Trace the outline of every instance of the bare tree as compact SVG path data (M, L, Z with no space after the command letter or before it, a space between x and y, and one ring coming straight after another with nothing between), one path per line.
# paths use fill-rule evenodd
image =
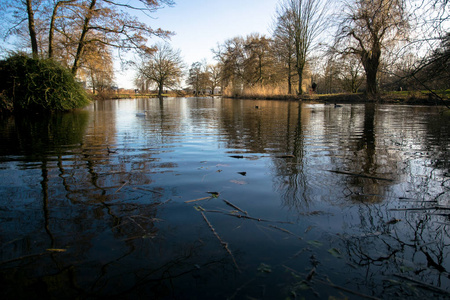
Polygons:
M189 74L188 76L187 83L192 86L193 89L195 94L200 94L204 92L209 84L209 73L207 69L207 66L205 62L194 62L189 70Z
M243 77L244 71L244 39L241 37L235 37L227 40L222 44L218 44L217 48L212 50L218 63L221 67L221 72L222 92L224 92L225 88L230 87L231 85L232 95L240 94L242 91L244 83Z
M220 82L220 78L221 74L220 75L221 70L220 66L217 64L213 65L208 65L208 71L210 75L210 86L212 95L214 95L215 91L215 89L219 86Z
M288 89L288 94L292 94L293 78L294 74L293 74L295 63L295 55L294 32L294 28L290 24L289 15L282 12L278 12L275 22L273 31L272 33L274 41L274 50L275 54L282 66L282 70L286 77Z
M319 35L324 32L328 20L327 16L329 5L329 0L284 0L280 5L277 12L279 31L284 32L290 38L286 39L287 44L292 40L294 45L295 67L299 78L298 89L298 93L302 94L302 86L303 72L306 65L307 59L311 52L317 45Z
M254 33L247 36L245 40L243 49L244 59L244 74L245 85L252 86L258 85L263 86L269 82L271 76L272 64L273 59L272 58L271 40L265 36Z
M344 8L345 13L338 30L335 48L342 54L354 54L358 56L364 68L366 76L367 94L371 96L376 96L378 92L377 85L377 75L379 68L383 51L400 39L405 37L408 24L406 17L404 0L355 0L346 4Z
M139 65L138 73L143 77L150 81L154 82L158 88L158 96L161 97L163 93L164 88L172 88L177 86L182 76L183 63L180 50L175 50L167 43L163 44L158 44L153 47L157 50L156 51L152 51L142 55L143 62Z

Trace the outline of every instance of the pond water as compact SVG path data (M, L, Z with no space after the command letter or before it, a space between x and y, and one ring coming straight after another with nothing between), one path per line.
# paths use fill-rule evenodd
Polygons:
M0 121L0 283L2 299L64 298L91 299L104 297L126 299L397 299L448 299L450 295L449 225L450 193L450 119L440 107L355 104L331 105L277 101L238 100L215 98L164 98L102 101L76 112L49 116L3 117Z

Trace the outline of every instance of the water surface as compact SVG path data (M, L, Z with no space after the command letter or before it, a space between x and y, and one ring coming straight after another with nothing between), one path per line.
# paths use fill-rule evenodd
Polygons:
M0 120L0 239L1 243L0 280L3 299L52 297L88 299L100 297L174 299L344 299L400 299L449 298L449 237L450 177L450 124L441 107L360 104L337 106L309 103L198 98L169 98L163 99L116 100L97 102L83 111L49 116L5 117ZM145 117L135 115L146 111Z

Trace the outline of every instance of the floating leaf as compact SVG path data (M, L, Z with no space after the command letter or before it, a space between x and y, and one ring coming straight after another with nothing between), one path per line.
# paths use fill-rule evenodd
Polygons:
M312 225L308 227L305 231L305 233L309 232L314 226L312 226Z
M212 195L211 196L211 197L216 198L218 198L220 194L219 192L206 192Z
M324 245L320 242L316 240L311 240L307 242L309 245L319 248L320 247Z
M272 271L271 267L269 265L262 263L261 263L257 270L259 271L257 272L264 273L271 273Z
M302 281L298 284L297 288L301 290L309 290L310 288L310 287L306 281Z
M396 219L394 218L390 220L391 221L386 222L386 226L387 225L395 224L401 221L401 219Z
M407 266L404 265L400 266L400 271L403 273L407 272L414 271L414 268Z
M342 255L340 251L336 248L332 248L327 251L332 255L337 258L342 258Z
M48 250L46 251L53 252L65 252L68 250L66 249L60 249L54 248L50 248L45 250Z
M244 185L248 183L244 181L233 180L230 180L230 182L240 185Z
M146 234L141 237L144 239L152 239L156 237L156 233L149 233L151 234Z

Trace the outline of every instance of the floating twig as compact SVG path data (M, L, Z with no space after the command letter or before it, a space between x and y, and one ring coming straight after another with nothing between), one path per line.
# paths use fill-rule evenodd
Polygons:
M248 213L232 203L224 199L222 200L228 205L241 212L245 214L246 215L248 215Z
M114 194L120 191L128 182L129 181L127 181L123 183L122 186L115 191Z
M218 234L212 225L207 218L203 211L200 211L200 214L201 212L203 218L207 224L210 229L216 237L227 252L230 256L237 270L240 272L239 266L238 266L233 254L232 253L228 246L228 243L224 242Z
M185 203L189 203L205 200L214 198L210 196L207 197L204 197L196 199L185 201Z

